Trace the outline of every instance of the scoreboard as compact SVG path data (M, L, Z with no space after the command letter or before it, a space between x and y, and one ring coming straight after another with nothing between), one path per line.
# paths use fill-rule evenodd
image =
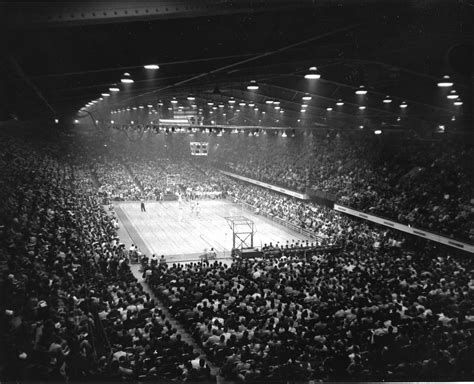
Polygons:
M190 142L190 145L191 155L196 156L207 156L208 154L208 142Z

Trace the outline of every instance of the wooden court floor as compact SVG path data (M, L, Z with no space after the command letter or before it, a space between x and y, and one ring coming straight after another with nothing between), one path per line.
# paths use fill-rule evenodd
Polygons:
M165 255L168 262L196 260L206 250L214 248L219 258L230 259L233 237L232 230L224 218L231 216L244 216L254 222L254 247L260 248L264 244L270 242L284 244L289 240L311 240L306 237L252 212L238 205L226 200L204 200L199 202L199 213L192 209L190 203L174 201L154 202L146 202L146 212L141 212L139 202L124 202L114 203L114 207L120 222L121 232L126 231L126 237L135 243L143 253L148 254ZM131 245L126 243L127 248Z

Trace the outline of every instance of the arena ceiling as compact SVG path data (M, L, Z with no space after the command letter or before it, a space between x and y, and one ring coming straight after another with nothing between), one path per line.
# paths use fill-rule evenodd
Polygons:
M226 114L225 123L259 124L265 110L268 124L322 126L383 125L389 127L420 126L430 129L443 125L458 129L472 129L472 40L473 4L468 1L380 0L314 0L310 1L256 0L229 1L204 0L137 2L91 2L1 3L5 35L1 66L4 85L0 101L5 115L29 118L38 115L71 119L87 102L96 101L88 110L107 120L121 111L151 105L153 110L168 109L172 97L187 109L194 103L208 118L214 102L216 116L229 108L228 99L245 102L245 117L238 120L235 115L236 107ZM321 79L309 80L303 77L313 65L317 67ZM451 88L441 88L436 85L446 74L454 84ZM133 80L133 84L125 85L120 81L126 71ZM252 79L258 82L259 90L248 91L247 86ZM366 96L354 94L361 84L368 90ZM302 107L304 93L309 93L313 98ZM268 100L280 101L281 114ZM159 70L144 69L146 64L158 64ZM452 90L456 90L457 99L446 98ZM109 92L110 87L119 87L120 93ZM390 95L391 103L383 103L385 97ZM99 100L103 92L112 94ZM191 102L186 98L191 95L197 99Z

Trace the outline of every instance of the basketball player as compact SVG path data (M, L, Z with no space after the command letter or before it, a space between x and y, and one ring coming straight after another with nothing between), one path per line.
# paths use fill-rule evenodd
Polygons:
M140 202L141 206L141 212L146 212L145 204L143 198L142 198Z

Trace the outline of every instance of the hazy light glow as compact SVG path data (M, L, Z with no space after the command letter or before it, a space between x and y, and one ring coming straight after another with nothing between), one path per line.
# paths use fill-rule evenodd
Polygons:
M366 108L366 106L359 106L359 110L365 110Z
M382 132L381 130L375 130L374 133L375 135L379 135L383 133Z
M331 107L327 107L326 109L327 111L331 111L334 109Z

